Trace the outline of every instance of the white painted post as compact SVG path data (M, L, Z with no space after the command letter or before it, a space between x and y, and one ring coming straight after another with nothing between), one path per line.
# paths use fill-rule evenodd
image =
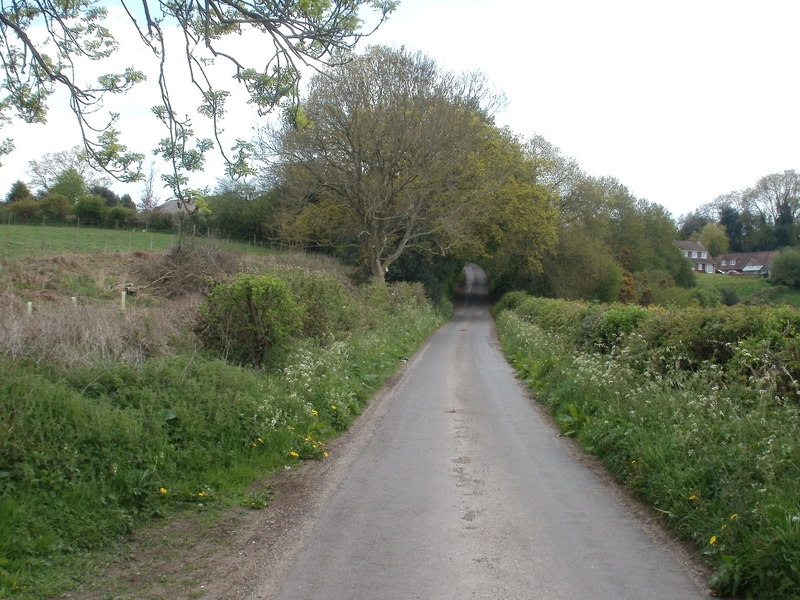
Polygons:
M27 314L29 317L32 316L32 312L33 302L29 301L28 303L27 301Z
M126 310L126 292L124 289L121 293L121 310Z
M71 302L73 307L77 307L77 297L73 296L71 298Z

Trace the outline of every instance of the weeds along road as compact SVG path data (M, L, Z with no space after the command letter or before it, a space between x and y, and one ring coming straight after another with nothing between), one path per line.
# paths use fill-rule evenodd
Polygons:
M486 276L478 267L467 267L466 278L473 295L415 356L396 385L382 398L364 442L329 487L331 493L307 521L303 538L287 550L278 575L254 588L252 598L277 598L281 600L532 599L680 600L707 597L674 554L632 515L621 494L580 461L531 403L498 348L485 299Z

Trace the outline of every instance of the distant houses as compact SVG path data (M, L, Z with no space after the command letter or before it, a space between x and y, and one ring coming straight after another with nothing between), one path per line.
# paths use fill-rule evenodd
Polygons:
M773 259L777 252L771 251L763 251L761 252L739 253L731 253L719 255L716 259L716 264L717 272L726 274L737 275L758 275L766 278L770 275Z
M702 244L698 241L676 241L675 243L681 250L685 258L690 261L695 272L714 274L715 272L715 265L714 260Z
M738 253L727 253L713 257L699 241L676 241L675 243L681 250L685 258L691 262L693 270L698 273L718 273L732 275L749 275L765 277L769 277L774 257L777 253L773 251Z

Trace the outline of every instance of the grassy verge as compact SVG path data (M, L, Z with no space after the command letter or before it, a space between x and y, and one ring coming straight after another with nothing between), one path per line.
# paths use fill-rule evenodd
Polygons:
M683 540L691 541L716 570L709 584L718 594L765 600L794 600L800 596L800 407L795 389L789 389L783 367L792 361L773 352L763 361L769 342L767 319L760 324L761 354L748 336L719 345L733 351L727 354L706 349L709 358L697 360L700 349L681 344L673 334L678 320L692 320L690 313L649 312L637 307L614 309L545 300L537 311L536 301L513 301L517 309L499 312L498 329L507 355L539 399L550 409L565 435L575 436L586 449L599 456L612 472L663 515L665 523ZM721 339L731 324L718 315L712 324ZM771 316L787 332L794 327L789 316L781 322L780 314ZM654 343L658 327L666 345Z
M314 336L298 333L287 346L279 364L272 361L269 368L233 364L198 346L191 329L197 304L186 299L122 314L116 307L49 307L41 311L59 311L56 318L21 319L9 315L7 333L0 340L0 597L24 600L46 598L73 587L103 566L105 552L136 527L177 511L206 511L239 503L256 509L268 501L268 494L248 492L253 482L304 459L325 459L326 441L347 427L381 383L444 318L424 298L419 287L399 284L387 290L339 285L350 297L346 307L313 296L301 303L306 327ZM277 271L294 291L318 284L332 291L335 278L285 268ZM322 328L336 311L342 312L338 331ZM339 301L344 296L331 292L327 297Z

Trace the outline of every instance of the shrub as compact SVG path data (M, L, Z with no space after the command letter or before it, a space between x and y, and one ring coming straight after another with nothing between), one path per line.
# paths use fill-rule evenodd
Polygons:
M320 271L312 271L299 267L284 267L273 270L274 274L286 283L292 296L303 308L301 334L306 337L319 338L329 334L335 335L345 331L356 322L357 314L352 296L341 279L332 274Z
M800 288L800 251L794 248L783 248L774 258L770 279L774 283L796 288Z
M105 204L102 198L95 196L87 196L79 199L76 204L73 210L74 214L82 223L93 224L100 224L103 220L105 209Z
M117 205L108 209L106 214L108 222L113 225L124 225L128 223L131 215L129 209L128 209L121 205Z
M240 274L231 279L212 282L206 299L199 308L196 332L204 345L217 352L223 357L244 364L260 365L276 359L286 350L291 338L303 325L302 316L304 312L294 299L286 282L273 275L260 275Z
M61 195L55 194L49 194L41 199L40 203L42 214L48 219L61 221L66 220L70 213L70 204L67 198Z
M24 220L34 219L40 215L41 207L39 203L31 199L23 199L15 202L10 205L10 209L12 214L15 219Z

